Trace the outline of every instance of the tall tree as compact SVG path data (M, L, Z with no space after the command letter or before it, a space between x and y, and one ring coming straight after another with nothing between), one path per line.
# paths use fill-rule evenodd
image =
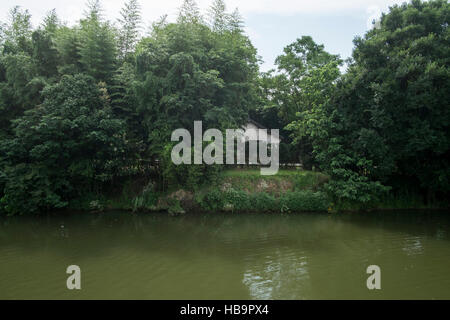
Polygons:
M229 16L226 12L226 5L224 1L225 0L214 0L211 5L208 12L209 24L211 28L214 32L220 32L218 33L225 31L228 23L229 17Z
M22 115L25 110L32 108L40 101L40 96L41 84L37 88L33 80L36 76L36 67L32 57L24 53L19 53L15 54L6 54L0 61L0 65L3 81L0 82L0 111L2 115L0 119L0 135L11 135L11 121Z
M381 18L380 27L368 31L365 36L356 38L352 64L344 77L331 101L322 108L322 117L306 123L314 138L313 143L316 156L321 165L333 178L328 188L339 198L367 202L374 199L389 187L394 187L394 191L401 192L397 187L400 181L404 192L414 193L419 192L432 201L433 196L447 197L450 187L450 110L447 103L450 99L449 45L450 41L448 29L450 6L446 0L419 1L415 0L410 3L391 7L389 12Z
M59 20L54 9L48 13L39 29L34 31L32 35L33 51L33 57L36 62L37 71L40 76L49 77L55 77L58 73L58 69L57 69L59 62L58 52L56 48L55 41L56 34L60 25Z
M243 18L238 8L234 8L236 9L228 16L228 26L231 31L236 32L243 32L244 22Z
M182 5L179 9L179 11L177 21L179 23L201 23L203 20L202 15L201 17L200 11L197 4L195 0L184 0Z
M58 17L55 9L50 10L44 18L42 25L43 30L49 34L54 35L61 24L60 20Z
M88 0L86 4L86 8L84 12L85 18L100 21L102 17L102 15L103 9L100 0Z
M315 104L322 104L327 97L326 95L315 95L308 86L319 86L316 90L323 90L338 78L339 72L334 73L331 78L323 79L313 79L316 81L311 81L319 69L331 63L336 67L342 63L339 56L330 54L324 50L324 46L315 43L311 37L307 36L301 38L284 48L284 54L279 56L275 61L279 70L286 82L287 87L279 89L277 97L280 99L280 115L288 124L296 119L296 114L310 108Z
M151 37L142 40L138 47L136 92L140 111L148 134L146 138L151 147L150 152L156 155L164 148L172 130L180 127L192 129L194 120L203 120L206 126L218 128L240 127L248 118L248 111L255 99L254 84L258 71L256 50L245 35L227 33L219 34L214 32L205 24L185 23L165 25L154 30Z
M81 29L78 25L73 27L61 26L57 31L55 39L55 46L58 52L60 62L58 68L60 74L74 74L82 72L83 68L81 61L80 49L81 47Z
M298 152L295 161L300 161L307 169L311 169L315 162L312 156L312 144L304 122L310 120L310 116L320 109L333 95L336 81L340 77L339 66L342 62L338 55L333 55L324 50L324 46L316 44L310 36L304 36L286 47L283 54L276 58L279 73L273 77L271 84L273 87L270 92L269 100L266 104L271 106L271 109L276 108L283 127L291 133L292 143Z
M88 2L88 10L86 13L86 18L80 21L81 26L80 33L80 46L79 51L80 57L80 61L83 67L83 71L92 76L99 81L108 82L111 78L116 67L117 49L115 35L115 31L109 22L102 21L100 2L97 0Z
M8 18L8 22L2 25L1 28L0 42L3 46L3 50L5 53L9 53L26 52L31 55L31 35L32 33L31 16L27 10L23 10L18 6L14 6L9 12Z
M119 57L123 60L128 55L133 52L134 52L135 46L138 40L141 25L141 21L140 6L138 0L129 0L121 10L121 17L118 21L120 26L119 31Z

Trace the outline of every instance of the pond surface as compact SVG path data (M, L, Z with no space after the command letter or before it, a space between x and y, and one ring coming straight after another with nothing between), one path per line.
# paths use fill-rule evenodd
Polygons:
M99 214L65 214L37 218L24 216L0 219L0 299L348 299L450 299L450 212L412 212L403 211L348 214L248 215L216 214L188 215L173 218L164 214L134 214L123 212ZM68 290L66 286L66 267L77 264L81 269L81 290ZM381 290L368 291L366 268L371 265L378 265L381 269Z

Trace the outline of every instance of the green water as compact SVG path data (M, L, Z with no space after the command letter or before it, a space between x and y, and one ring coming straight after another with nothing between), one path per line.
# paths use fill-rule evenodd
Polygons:
M213 214L172 217L163 214L139 215L124 213L56 215L38 218L26 217L0 218L0 299L244 299L446 299L450 299L450 212L381 212L352 214L250 215ZM81 269L81 290L68 290L66 286L66 267L77 264ZM368 265L378 265L381 269L381 290L369 291L366 285Z

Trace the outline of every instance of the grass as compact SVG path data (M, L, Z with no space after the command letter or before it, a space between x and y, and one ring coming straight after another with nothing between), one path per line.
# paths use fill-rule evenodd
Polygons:
M222 172L221 178L217 185L207 185L200 189L196 196L196 203L204 210L213 212L218 211L249 212L279 212L283 213L292 212L315 211L327 211L330 203L328 198L325 193L320 191L320 186L328 180L327 176L321 173L309 171L282 169L275 175L271 176L263 176L258 168L252 169L229 169Z
M323 185L329 181L329 176L319 172L294 169L280 169L276 175L270 176L263 176L258 168L232 169L223 170L214 182L205 183L194 190L186 190L191 196L191 200L183 198L177 200L173 192L185 190L181 187L161 193L152 182L138 177L117 183L117 192L103 195L88 194L84 197L70 203L70 207L83 210L98 211L113 209L136 211L167 211L175 214L192 210L205 210L211 212L225 211L240 212L282 212L327 211L331 212L394 209L411 209L439 207L439 205L426 205L420 197L410 194L395 195L391 194L376 202L370 203L355 203L347 201L333 201L324 191Z
M330 178L326 175L319 172L290 169L280 169L276 175L270 176L262 176L259 168L225 169L214 182L205 183L194 190L189 191L194 200L189 200L194 210L201 209L213 212L222 210L237 212L255 211L260 212L282 212L323 211L337 212L344 211L355 211L375 209L391 209L430 208L434 206L424 204L423 199L415 195L408 194L396 195L389 195L374 203L355 203L347 201L337 201L333 204L322 187ZM88 194L85 198L72 202L70 207L99 211L113 209L140 211L155 211L168 210L173 213L184 212L186 201L173 200L173 192L184 189L180 187L160 193L154 184L137 177L117 184L118 192L106 195L98 195Z
M325 212L329 209L330 202L326 194L322 192L315 192L311 190L297 191L288 191L277 197L265 192L248 193L242 190L230 189L225 191L217 189L210 189L204 194L195 199L201 210L209 212L216 212L229 211L237 213L252 212L287 213L296 212Z
M222 174L222 179L226 182L231 183L234 188L246 190L250 192L254 191L258 191L258 183L269 183L275 191L285 191L289 190L293 191L308 190L318 190L320 186L327 182L329 179L327 175L319 172L307 171L292 169L280 169L276 175L268 176L262 176L259 169L230 169L224 171Z
M289 177L301 175L303 176L309 173L320 174L310 171L306 171L294 169L279 169L278 173L276 175L270 176L262 176L259 168L241 169L235 168L237 169L228 169L223 172L223 176L226 177L241 177L243 176L248 177L246 176L260 177L258 178L265 177L269 178L272 177Z

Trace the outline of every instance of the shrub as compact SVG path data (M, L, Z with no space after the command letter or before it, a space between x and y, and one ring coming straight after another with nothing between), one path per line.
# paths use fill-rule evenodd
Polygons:
M325 211L329 208L330 202L326 194L322 192L314 192L310 190L290 192L282 194L279 199L268 193L263 192L250 194L241 190L232 189L225 191L215 189L198 198L197 202L203 210L212 211L216 211L229 210L235 212L282 212L321 211Z
M231 206L232 210L235 211L247 211L252 210L252 204L251 206L250 196L244 191L232 189L230 189L224 193L225 199L225 205L227 205Z
M216 189L209 192L203 196L198 199L197 201L202 209L206 211L218 211L223 210L225 203L224 195L223 194L220 190Z
M132 202L133 204L133 211L135 211L145 209L151 209L155 207L156 207L159 195L154 191L154 187L153 183L149 183L143 190L141 194L134 198Z
M252 194L250 196L251 209L266 212L270 212L279 211L280 207L279 205L279 201L273 196L267 193L262 192L258 193Z
M326 211L329 206L329 200L326 194L322 192L314 192L308 190L304 191L299 191L287 193L280 197L280 207L285 211L297 212L300 211Z

